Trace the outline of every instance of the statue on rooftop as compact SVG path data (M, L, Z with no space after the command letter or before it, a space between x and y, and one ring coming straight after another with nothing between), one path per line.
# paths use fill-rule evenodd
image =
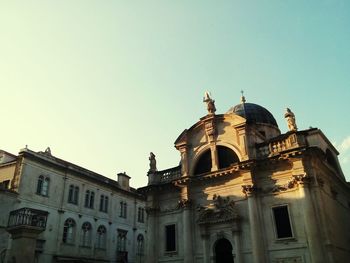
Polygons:
M289 131L297 131L297 127L295 119L295 116L293 112L288 108L286 108L286 112L284 116L286 118L288 126Z
M149 158L150 164L149 163L150 167L149 172L153 172L157 171L156 165L156 161L155 156L153 152L150 152L150 154Z
M215 100L214 100L209 96L211 96L209 92L207 90L204 95L203 102L205 102L207 105L208 114L215 114L216 109L215 104Z

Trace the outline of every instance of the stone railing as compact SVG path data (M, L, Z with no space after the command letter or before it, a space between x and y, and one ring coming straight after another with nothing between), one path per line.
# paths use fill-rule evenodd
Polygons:
M170 182L181 177L181 166L175 166L177 167L170 168L165 170L152 172L148 172L149 182L148 184L150 185L166 183Z
M39 210L25 207L17 210L11 211L10 214L9 218L8 225L9 228L25 226L36 227L40 228L44 230L46 227L48 212L46 211Z
M157 177L159 177L161 183L165 182L169 182L175 179L177 179L181 177L181 166L176 166L178 167L175 167L160 171L158 171L155 173Z
M297 148L301 147L306 145L304 134L292 133L290 135L286 134L286 136L282 137L279 139L273 140L267 143L262 143L258 145L257 150L257 154L260 158L273 156L290 149Z

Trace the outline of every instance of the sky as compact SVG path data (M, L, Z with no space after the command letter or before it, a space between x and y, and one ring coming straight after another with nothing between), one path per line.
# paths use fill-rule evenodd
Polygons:
M43 151L49 146L54 156L114 179L119 172L126 172L131 178L133 188L147 185L148 158L151 151L156 155L158 171L179 165L180 154L174 147L174 141L183 130L191 126L207 113L203 100L204 91L210 91L216 103L217 114L224 113L231 107L239 103L242 89L248 102L262 105L273 114L282 132L288 131L283 115L287 106L294 112L299 130L319 127L340 152L339 159L347 179L350 180L350 73L350 1L325 0L309 1L294 0L224 1L144 1L38 0L0 0L0 85L1 119L0 149L16 154L27 145L32 151Z

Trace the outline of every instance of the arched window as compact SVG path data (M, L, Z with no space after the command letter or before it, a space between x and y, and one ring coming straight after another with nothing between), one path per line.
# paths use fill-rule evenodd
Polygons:
M74 220L70 218L69 218L65 221L64 226L63 233L63 237L62 239L63 243L72 244L74 243L75 229L75 227L76 225Z
M84 222L82 226L81 243L82 246L89 247L91 246L92 227L89 222Z
M200 174L206 173L211 171L212 166L212 162L211 153L210 149L208 149L200 156L195 167L194 172L195 175Z
M46 196L48 196L49 183L50 179L49 178L42 175L41 174L38 178L37 185L37 189L36 193L39 195Z
M137 254L139 257L143 255L144 253L144 236L141 234L140 233L137 237Z
M77 204L78 204L79 188L78 186L70 185L69 190L68 199L68 203Z
M231 164L239 162L239 159L235 152L229 148L224 146L217 146L217 150L219 165L219 169L226 168L230 166Z
M105 226L101 225L100 225L97 230L96 243L96 248L105 249L106 247L106 231L107 233Z

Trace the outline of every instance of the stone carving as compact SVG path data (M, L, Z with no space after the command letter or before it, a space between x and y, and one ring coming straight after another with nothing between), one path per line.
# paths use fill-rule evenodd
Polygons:
M257 189L254 185L242 185L242 192L246 195L251 195L257 192L258 191L258 187Z
M178 208L185 208L190 207L192 203L191 200L187 199L182 199L178 201Z
M211 96L209 92L207 90L204 95L203 102L205 102L207 105L208 114L213 114L211 115L215 114L216 109L215 104L215 100L214 100L209 96Z
M149 172L156 172L157 170L156 165L156 161L155 156L153 152L150 152L149 161L151 162L149 163L150 167Z
M197 209L198 214L198 218L197 222L200 224L212 224L225 222L238 220L239 218L238 214L234 206L234 201L230 200L229 197L224 198L219 195L214 194L213 198L213 202L206 206L198 206Z
M284 116L286 118L288 126L289 131L297 131L297 127L295 119L295 116L293 112L288 108L286 108L286 112Z

